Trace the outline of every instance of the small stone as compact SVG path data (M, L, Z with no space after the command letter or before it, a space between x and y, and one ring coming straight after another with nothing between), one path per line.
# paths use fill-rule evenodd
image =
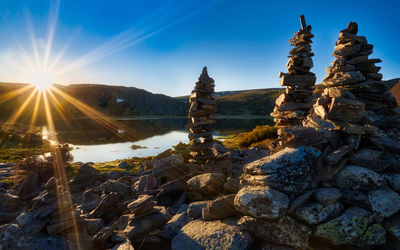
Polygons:
M202 210L202 217L205 221L206 220L225 219L231 217L235 214L236 211L234 205L235 194L231 194L231 195L222 196L217 198L217 199L210 201L207 202L205 207Z
M202 214L202 210L206 205L208 201L196 201L198 202L193 202L189 205L187 213L188 213L188 216L195 219L200 217Z
M196 200L204 200L215 196L223 191L223 186L225 182L225 178L224 175L217 173L205 173L207 174L198 175L188 180L187 183L188 190L191 194Z

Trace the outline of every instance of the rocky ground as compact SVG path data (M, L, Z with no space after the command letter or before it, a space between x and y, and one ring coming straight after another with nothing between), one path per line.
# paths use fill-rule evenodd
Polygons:
M0 190L0 249L134 249L150 249L155 247L162 249L334 249L338 246L347 249L356 249L375 245L377 249L394 249L400 237L400 174L379 174L368 168L350 165L343 168L333 181L318 185L313 180L316 163L321 155L320 150L309 147L287 148L273 155L266 150L258 147L248 150L228 150L216 142L213 149L217 158L216 162L200 165L186 163L181 155L166 151L146 163L137 174L131 175L127 172L100 173L88 164L83 164L75 177L69 180L69 191L54 178L39 186L34 175L29 175L16 188ZM357 154L353 160L359 162L369 162L370 154ZM387 187L368 193L362 191L371 186ZM390 167L400 173L398 161ZM63 204L73 201L69 211Z

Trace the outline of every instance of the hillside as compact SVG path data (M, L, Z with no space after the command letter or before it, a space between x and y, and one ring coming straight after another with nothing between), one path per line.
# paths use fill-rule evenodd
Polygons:
M178 97L175 98L160 94L154 94L142 89L131 87L116 86L93 84L76 84L65 86L57 85L58 89L93 108L109 116L120 117L145 116L186 116L188 108L188 96ZM273 109L275 98L279 95L280 89L260 89L258 90L228 91L216 93L218 102L217 107L218 110L217 115L224 116L244 116L248 115L267 116ZM29 96L31 89L8 100L4 101L0 101L0 119L6 120L15 113L16 108L22 105ZM83 113L74 107L65 99L58 97L59 107L58 109L62 109L68 118L79 118L84 117ZM25 86L24 84L0 83L0 96L5 96L6 94ZM27 106L20 119L24 122L29 122L32 113L34 108L34 98L31 103ZM53 104L51 96L49 96L50 106L55 120L60 120L56 106ZM44 112L39 112L38 117L39 122L45 120Z

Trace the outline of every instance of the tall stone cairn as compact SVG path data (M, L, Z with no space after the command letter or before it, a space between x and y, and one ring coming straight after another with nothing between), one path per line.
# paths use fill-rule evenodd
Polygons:
M309 110L313 104L313 87L315 84L316 78L314 73L310 72L310 70L313 66L312 56L315 56L311 51L311 40L314 36L311 32L311 26L306 24L304 15L300 15L301 28L289 42L295 47L289 51L290 56L286 66L288 73L279 72L280 82L281 86L285 86L285 92L278 97L276 101L276 105L271 115L276 123L276 126L283 127L294 126L301 125L302 120L307 116Z
M379 59L369 59L369 55L373 52L373 45L368 44L366 37L357 35L358 29L358 25L354 22L350 22L347 28L341 31L333 54L336 58L326 70L328 75L325 78L319 91L323 95L317 101L313 108L313 113L324 120L328 119L333 121L337 129L350 127L356 123L375 125L381 129L393 128L400 127L399 113L397 108L397 103L390 91L391 87L396 83L396 79L389 81L382 81L382 74L378 72L381 68L374 64L382 61ZM318 118L312 115L307 118L306 124L316 124L319 122Z
M213 125L216 121L212 119L212 115L216 113L216 103L214 89L214 80L208 76L207 67L204 67L201 75L196 83L189 100L190 104L190 107L188 115L191 119L191 123L187 124L187 128L189 131L189 143L191 147L191 153L192 159L189 161L196 163L204 163L215 158L212 148L213 142Z

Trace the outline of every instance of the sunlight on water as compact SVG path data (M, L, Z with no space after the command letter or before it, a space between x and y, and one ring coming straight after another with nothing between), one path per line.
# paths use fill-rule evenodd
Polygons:
M166 134L152 137L134 142L115 143L95 145L69 145L73 148L71 152L74 158L74 161L89 162L97 162L112 161L118 159L125 159L133 157L140 157L153 156L164 151L181 142L186 143L188 142L188 137L187 132L181 131L173 131ZM148 148L132 150L131 147L133 144Z

